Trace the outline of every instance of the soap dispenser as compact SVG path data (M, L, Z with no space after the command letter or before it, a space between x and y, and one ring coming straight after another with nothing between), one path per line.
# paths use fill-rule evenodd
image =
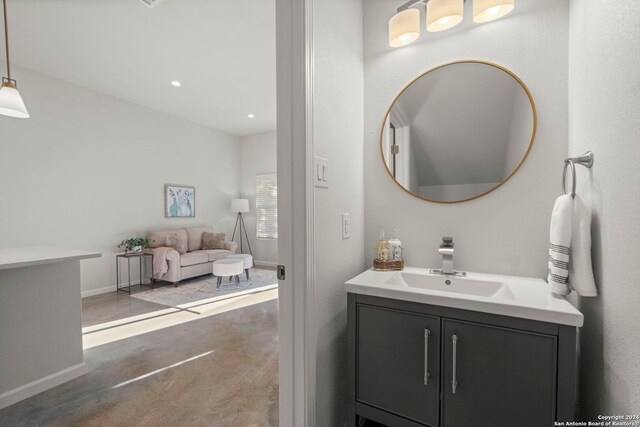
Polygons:
M376 243L375 254L374 259L380 261L387 261L389 258L389 247L388 242L385 237L384 229L380 226L380 233L379 238Z
M397 235L398 234L396 229L393 230L393 238L388 240L389 252L389 260L397 261L402 259L402 244Z

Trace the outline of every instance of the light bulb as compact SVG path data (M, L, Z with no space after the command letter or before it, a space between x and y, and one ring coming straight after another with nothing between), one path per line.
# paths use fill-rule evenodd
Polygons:
M442 25L446 25L452 18L451 16L446 16L448 17L444 17L437 20L438 23Z
M399 41L404 42L408 40L411 36L411 34L409 33L405 33L401 35L398 38Z
M180 82L176 80L175 80L171 82L171 85L174 87L179 87L181 86L181 82Z
M487 9L485 13L492 16L497 14L500 10L503 7L500 5L492 7L488 9Z

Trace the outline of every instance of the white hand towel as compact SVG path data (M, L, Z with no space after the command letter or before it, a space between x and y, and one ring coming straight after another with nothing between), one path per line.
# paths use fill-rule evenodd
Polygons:
M598 296L593 273L591 254L591 218L592 214L591 210L577 194L573 203L572 227L571 248L571 258L569 266L569 282L571 286L580 296L587 297L593 297Z
M571 291L568 281L569 275L569 268L572 228L573 204L573 198L569 195L561 195L555 202L552 214L550 228L550 241L548 265L548 282L551 292L560 295L568 295Z

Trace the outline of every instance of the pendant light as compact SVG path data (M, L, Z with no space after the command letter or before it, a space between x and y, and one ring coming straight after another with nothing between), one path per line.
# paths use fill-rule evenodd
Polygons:
M449 29L459 24L463 20L464 8L464 0L429 0L426 6L426 29L430 32L437 32Z
M3 0L4 31L5 41L5 46L7 69L7 77L2 77L2 84L0 88L0 114L11 117L20 118L29 118L29 114L23 101L17 89L16 81L11 78L9 51L7 16L6 0Z
M498 19L510 13L514 8L515 0L473 0L473 21L477 23L484 23Z
M389 21L389 46L394 47L399 47L407 45L416 40L420 35L420 10L413 8L410 8L397 12Z

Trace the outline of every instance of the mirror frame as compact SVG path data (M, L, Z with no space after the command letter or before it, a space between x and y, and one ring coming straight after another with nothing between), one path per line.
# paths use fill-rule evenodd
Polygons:
M430 202L445 204L452 204L465 202L479 198L497 189L511 178L520 168L529 155L535 138L537 126L537 112L535 103L530 91L523 81L514 73L508 69L495 63L481 60L459 60L439 65L424 72L413 79L401 89L399 93L395 96L387 110L381 126L379 142L379 146L382 162L389 176L396 185L409 194L420 199ZM505 178L490 189L471 197L465 199L450 201L430 199L412 192L403 186L394 178L392 173L387 164L383 148L383 140L386 122L393 106L401 95L416 81L429 73L444 67L463 63L474 63L487 65L498 69L510 75L524 90L530 102L533 115L533 124L531 137L526 152L514 170Z

